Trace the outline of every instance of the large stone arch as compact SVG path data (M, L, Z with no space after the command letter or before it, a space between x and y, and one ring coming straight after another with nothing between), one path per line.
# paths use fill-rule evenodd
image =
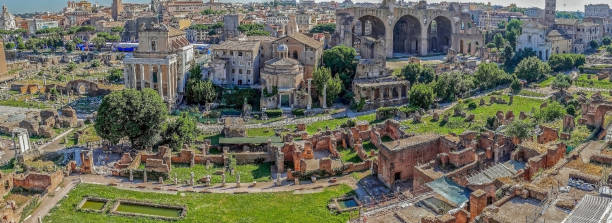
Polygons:
M377 39L380 38L385 38L386 32L386 28L385 24L382 19L376 16L370 15L363 15L356 20L353 24L352 30L354 34L360 34L357 36L369 36Z
M423 43L422 34L422 26L419 18L409 14L407 14L400 17L397 21L393 27L392 37L393 41L393 54L402 55L420 55L424 54L421 47Z
M446 53L452 46L453 23L451 19L445 16L438 16L431 20L428 24L427 29L428 51L429 54L442 53Z

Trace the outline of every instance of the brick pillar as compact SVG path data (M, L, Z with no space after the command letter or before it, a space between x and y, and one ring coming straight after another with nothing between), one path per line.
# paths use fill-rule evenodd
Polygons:
M471 220L475 219L484 209L487 205L486 198L486 194L483 190L479 189L470 194L470 208L469 206Z

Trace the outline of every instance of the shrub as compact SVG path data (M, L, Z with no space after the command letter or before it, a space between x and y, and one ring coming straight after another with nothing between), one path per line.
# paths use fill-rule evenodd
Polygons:
M468 104L468 109L472 110L477 108L477 106L475 102L472 102Z
M305 110L303 109L293 109L292 112L293 115L298 116L304 116L305 114Z
M394 116L399 109L395 107L381 107L376 110L376 117L378 120L382 120L390 118Z
M562 105L555 101L549 103L547 107L540 109L537 113L536 111L535 118L540 122L551 122L562 117L565 113L566 112Z
M282 116L282 110L278 109L274 109L272 110L267 110L265 111L266 115L270 118L278 117Z

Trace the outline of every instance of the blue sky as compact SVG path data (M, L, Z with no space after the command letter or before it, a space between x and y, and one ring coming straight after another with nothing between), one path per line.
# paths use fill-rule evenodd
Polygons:
M18 13L40 11L58 11L65 7L68 0L0 0L0 4L6 4L9 9L12 13ZM515 3L521 7L537 7L544 8L544 0L428 0L428 2L452 1L467 2L491 2L492 4L507 5L511 3ZM557 6L558 10L576 11L577 10L584 11L584 4L591 4L606 3L611 4L612 0L557 0ZM96 2L102 5L110 5L113 0L88 0L91 2ZM151 0L123 0L123 2L130 2L147 3ZM383 0L353 0L356 2L380 2ZM342 0L335 0L338 2L342 2ZM418 1L416 0L406 0L409 1ZM242 0L233 0L237 2Z

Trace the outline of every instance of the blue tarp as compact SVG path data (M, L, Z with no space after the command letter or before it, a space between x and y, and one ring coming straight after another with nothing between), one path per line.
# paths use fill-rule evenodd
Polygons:
M436 193L458 206L467 201L468 201L471 190L467 188L460 186L449 178L445 177L441 177L433 181L425 184L429 187Z

